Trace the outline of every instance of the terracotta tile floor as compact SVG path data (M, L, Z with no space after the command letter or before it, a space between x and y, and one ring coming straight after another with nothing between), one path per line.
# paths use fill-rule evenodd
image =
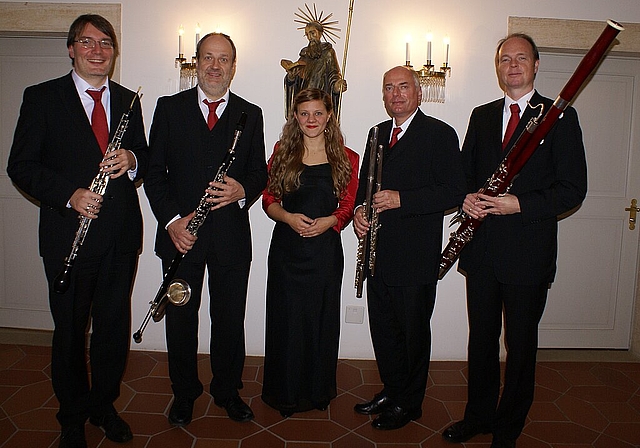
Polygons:
M117 408L132 427L135 438L122 447L221 448L251 447L262 448L361 448L455 447L441 440L441 431L463 415L466 393L465 362L433 362L421 419L399 430L386 432L371 429L369 417L356 414L352 409L355 403L369 398L381 388L374 361L340 360L338 368L339 395L326 411L313 411L282 419L279 413L263 404L260 397L263 360L259 357L247 357L242 395L250 404L256 416L254 422L237 423L228 419L224 411L214 405L210 396L205 393L195 402L194 421L184 429L170 427L166 417L172 399L165 353L133 351L130 358ZM640 447L640 362L553 362L543 361L538 364L536 399L523 434L518 441L518 448L536 447L572 448L593 447ZM57 447L59 430L55 416L57 405L50 383L50 347L0 343L0 448ZM87 423L86 430L89 448L120 446L106 440L100 430ZM490 446L490 435L485 435L459 446L480 448ZM201 378L205 384L210 380L207 357L203 355L200 362Z

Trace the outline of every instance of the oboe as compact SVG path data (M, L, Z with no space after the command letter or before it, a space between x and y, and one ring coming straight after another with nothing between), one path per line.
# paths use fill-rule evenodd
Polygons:
M68 290L70 283L70 277L79 249L83 244L93 219L80 215L80 223L74 239L70 253L64 260L63 270L56 276L53 282L53 290L57 293L63 294ZM139 94L141 87L139 87L133 98L129 108L122 116L113 138L106 149L104 154L103 161L107 161L113 157L112 153L120 148L123 136L128 126L130 118L136 99L140 99L142 95ZM101 169L90 185L89 190L102 196L105 194L110 178L111 173L108 168L101 168Z
M162 283L152 302L150 302L150 307L140 327L133 335L134 341L139 344L142 340L142 335L150 319L153 318L154 322L159 322L164 317L168 303L181 306L190 301L191 289L187 282L181 279L175 279L176 272L185 254L178 251L164 274ZM235 148L247 122L247 114L242 112L234 133L233 140L213 180L215 182L222 182L235 158ZM194 215L189 221L186 227L187 231L197 237L198 230L204 223L211 209L211 204L206 200L215 196L207 192L201 199L195 211Z
M375 125L369 132L368 140L369 160L367 178L367 188L363 205L365 217L370 224L370 229L368 233L360 238L358 242L355 281L356 297L361 298L365 276L365 269L367 254L368 256L368 267L372 276L375 269L375 265L378 223L378 214L372 206L373 198L373 193L380 191L381 186L382 166L382 145L378 145L378 137L379 129Z
M525 130L518 138L495 171L482 188L480 192L493 197L508 192L514 179L567 107L589 76L604 57L607 50L620 31L624 30L623 25L608 19L607 25L600 36L583 59L554 102L552 106L542 117L538 116L529 122ZM473 237L477 228L484 222L473 218L460 211L451 222L460 222L458 229L451 234L449 242L442 254L439 272L439 279L443 278L456 260L464 247Z

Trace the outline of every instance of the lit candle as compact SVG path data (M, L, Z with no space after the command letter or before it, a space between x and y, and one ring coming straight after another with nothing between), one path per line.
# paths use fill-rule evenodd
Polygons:
M196 48L197 48L198 43L200 39L200 33L201 29L199 23L197 23L195 30L195 40Z
M427 42L427 64L430 64L431 62L431 57L432 41L433 37L432 33L428 33L426 36Z
M445 46L445 66L448 66L449 57L450 41L449 37L448 36L443 39L443 42Z
M181 25L180 24L179 31L179 55L183 55L184 53L183 45L183 41L182 37L184 33L184 27Z
M410 36L407 36L406 38L405 51L405 56L406 65L410 65L410 40L411 40Z

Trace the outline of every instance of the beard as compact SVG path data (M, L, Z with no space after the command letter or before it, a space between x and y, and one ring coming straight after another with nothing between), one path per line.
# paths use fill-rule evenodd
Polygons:
M316 59L321 57L322 53L322 48L321 43L320 41L310 40L308 46L307 45L307 50L306 52L308 57Z

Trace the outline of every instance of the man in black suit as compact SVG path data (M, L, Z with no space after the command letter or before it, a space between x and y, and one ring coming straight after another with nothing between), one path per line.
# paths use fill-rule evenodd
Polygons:
M468 357L468 402L463 419L444 430L443 437L450 442L464 442L479 433L493 433L492 448L513 447L524 426L527 414L533 401L539 323L544 310L549 286L555 277L557 245L557 217L578 206L586 196L587 174L582 135L575 109L567 108L515 180L509 193L495 198L477 193L531 118L539 114L541 103L547 111L553 102L534 91L534 80L539 64L539 53L531 37L516 33L500 41L497 48L495 62L499 83L506 97L478 107L472 112L462 152L469 193L463 202L463 210L472 218L485 220L461 255L459 269L466 275L469 330ZM507 357L503 391L500 399L499 341L504 316ZM505 136L512 114L516 120L519 108L521 117L511 137Z
M73 70L67 75L26 89L24 95L7 169L9 176L20 189L40 202L39 246L50 288L49 301L55 327L52 345L52 383L60 408L57 416L62 428L60 447L86 447L84 425L86 420L104 429L107 438L117 442L126 442L132 438L131 429L117 414L113 404L118 395L130 342L130 296L142 238L142 221L135 181L143 177L147 164L147 146L140 104L137 100L119 148L108 154L114 158L102 161L107 140L113 137L123 114L128 110L135 94L109 79L119 50L116 35L111 23L99 15L84 15L77 18L69 29L67 44ZM91 220L91 226L74 262L68 290L64 293L53 292L53 283L72 247L75 234L79 229L78 214ZM100 169L111 170L110 180L104 196L87 189ZM90 349L91 383L88 378L86 362L85 337L90 316L92 330ZM101 144L91 128L100 121L108 127L109 137L105 133ZM93 117L94 106L105 110L102 121ZM89 91L102 91L101 100L94 100Z
M267 178L262 110L228 90L236 70L236 48L229 36L212 32L201 39L196 49L198 86L158 100L150 133L150 163L145 190L158 223L155 250L162 259L165 270L178 251L185 254L176 275L191 286L191 301L180 307L169 305L166 314L166 336L174 400L169 415L169 423L182 427L191 421L194 400L203 393L203 386L198 377L197 360L199 312L205 266L208 270L210 295L209 306L211 322L210 359L213 375L210 391L217 405L225 408L230 418L237 421L250 421L253 417L252 411L238 394L245 357L244 324L247 288L252 253L248 209L265 188ZM243 111L247 116L247 123L235 149L235 158L223 182L212 182L232 142L234 130ZM211 201L211 211L195 237L186 228L206 190L215 197Z
M362 414L381 414L371 422L375 429L397 429L422 416L421 406L427 383L431 344L430 320L435 304L436 287L442 243L442 228L444 212L460 203L464 197L464 180L456 131L444 122L425 115L418 107L421 101L421 90L418 77L412 69L400 66L385 72L383 83L383 98L386 110L392 119L379 124L379 144L385 145L381 192L374 194L372 205L379 214L375 275L367 274L367 290L370 330L379 372L385 388L370 401L355 405L355 411ZM373 156L368 147L363 159L356 205L365 201L368 160ZM354 229L359 238L371 230L361 207L355 210Z

